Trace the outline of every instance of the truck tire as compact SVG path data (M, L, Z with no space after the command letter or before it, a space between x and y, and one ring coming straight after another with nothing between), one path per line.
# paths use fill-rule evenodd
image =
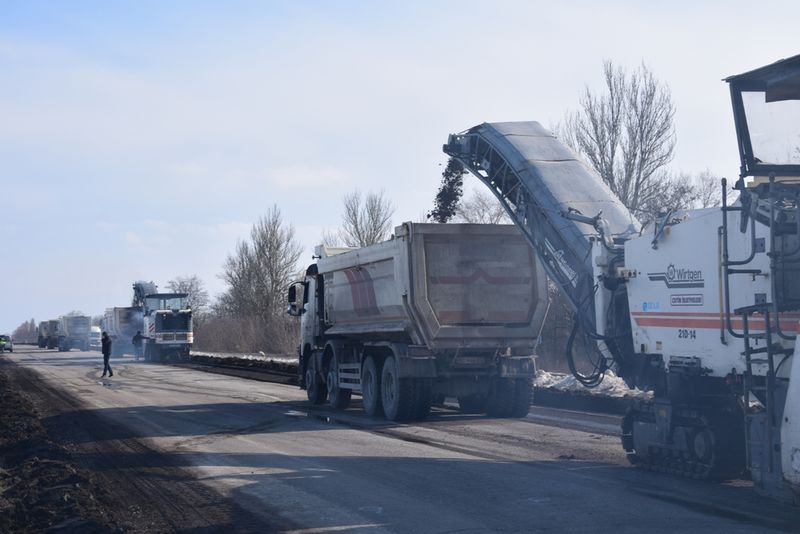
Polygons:
M381 375L381 395L383 410L388 420L395 421L406 421L415 416L417 406L414 379L399 378L399 368L395 356L390 356L385 359Z
M372 356L367 356L363 362L361 376L362 398L362 402L364 410L369 416L379 416L381 412L381 399L380 376L378 373L378 367L375 360Z
M418 420L423 420L427 418L430 412L433 399L433 385L431 379L424 378L420 379L417 379L415 386L416 402L414 418Z
M516 418L521 418L526 416L529 411L532 399L532 379L528 378L518 379L510 379L494 378L487 405L487 414L493 417L507 418L511 417Z
M514 409L515 389L515 385L512 380L501 378L493 378L492 385L488 399L486 412L489 416L503 418L510 417Z
M513 407L510 416L517 418L523 418L528 415L533 398L533 379L531 378L515 379Z
M327 395L326 384L321 378L319 373L316 368L316 362L317 358L312 354L308 361L305 376L306 391L308 400L313 404L318 405L325 402Z
M350 405L352 390L339 388L338 365L338 356L334 353L329 362L326 379L327 393L327 397L330 405L335 409L340 410L344 410Z
M475 414L486 413L488 400L486 395L477 393L464 396L459 396L458 399L459 407L462 412Z

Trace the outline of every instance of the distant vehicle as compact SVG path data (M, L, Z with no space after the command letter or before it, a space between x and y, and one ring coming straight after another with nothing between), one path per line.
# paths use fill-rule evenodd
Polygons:
M118 307L106 309L102 324L103 330L107 331L112 340L112 358L128 354L136 354L132 342L133 337L139 330L143 336L142 356L148 361L163 361L170 358L179 359L188 358L193 340L192 310L186 301L186 293L159 293L156 285L151 282L138 281L133 284L134 294L131 307Z
M89 348L89 344L88 335L90 331L91 323L91 317L87 316L73 315L59 317L57 332L57 346L59 351L68 351L75 347L86 352Z
M13 352L13 342L11 337L7 335L0 335L0 353L6 351Z
M100 350L101 346L101 328L98 326L91 326L88 337L89 350Z
M106 331L112 340L111 353L111 357L120 357L126 354L134 354L134 349L132 343L132 339L136 332L143 328L143 311L138 307L115 307L106 309L102 322L102 329Z
M38 347L41 348L52 349L57 347L58 341L58 320L47 320L39 323L38 334Z

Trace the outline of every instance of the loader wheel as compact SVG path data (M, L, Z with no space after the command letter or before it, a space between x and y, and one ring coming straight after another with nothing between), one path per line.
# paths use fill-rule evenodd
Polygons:
M470 394L472 395L460 396L458 398L459 407L462 412L469 413L485 413L487 410L487 406L488 400L486 396L481 394Z
M381 412L381 401L380 380L377 366L375 360L372 356L367 356L363 363L361 376L362 400L364 411L371 416L378 416Z
M325 402L327 395L326 384L321 378L316 368L316 362L317 358L312 354L308 361L305 376L306 391L308 400L313 404L318 405Z
M416 414L416 400L414 379L400 378L396 357L390 356L385 359L381 376L381 394L382 404L386 418L392 421L405 421L410 419Z
M333 408L339 410L344 410L350 405L352 390L339 388L338 365L338 357L334 354L329 363L328 368L326 384L328 401Z

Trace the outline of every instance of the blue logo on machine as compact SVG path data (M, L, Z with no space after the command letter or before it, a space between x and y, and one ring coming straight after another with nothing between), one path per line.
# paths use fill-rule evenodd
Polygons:
M656 301L645 301L643 302L642 303L642 311L646 312L649 311L656 311L660 310L660 302Z
M648 273L648 278L652 281L663 281L667 287L673 289L700 288L704 288L704 278L701 270L697 270L684 268L676 268L674 264L670 264L665 272L658 272Z

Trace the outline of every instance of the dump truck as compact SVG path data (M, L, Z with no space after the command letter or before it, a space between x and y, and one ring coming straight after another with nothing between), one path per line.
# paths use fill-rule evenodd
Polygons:
M79 315L68 315L58 318L57 339L56 345L59 351L68 351L74 348L84 351L88 351L89 347L88 337L91 325L91 317Z
M113 307L105 310L102 322L102 330L108 334L112 341L111 354L112 357L119 357L125 354L134 354L134 348L132 344L132 339L135 334L143 328L143 311L141 307Z
M335 409L346 409L353 393L361 396L364 410L371 415L383 414L392 421L426 418L434 399L456 397L463 411L484 412L497 417L524 417L529 411L535 370L534 349L547 309L546 279L536 257L517 228L511 225L446 224L418 224L409 222L397 227L391 240L361 248L333 250L323 246L316 248L317 262L308 267L303 280L293 283L288 290L289 314L301 317L298 380L312 404L330 403Z
M38 329L38 347L43 348L52 349L58 347L58 330L59 320L54 320L40 321Z

